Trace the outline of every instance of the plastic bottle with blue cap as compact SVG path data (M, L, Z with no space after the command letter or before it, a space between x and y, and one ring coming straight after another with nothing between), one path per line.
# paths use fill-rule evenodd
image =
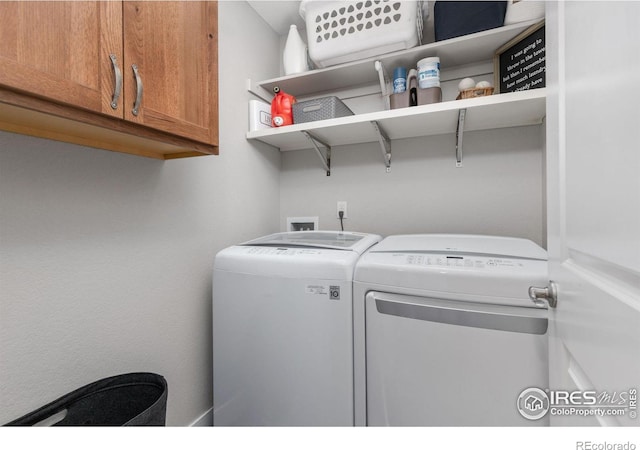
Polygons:
M395 94L402 93L406 91L407 77L407 73L406 68L402 67L397 67L394 69L393 82L393 93Z

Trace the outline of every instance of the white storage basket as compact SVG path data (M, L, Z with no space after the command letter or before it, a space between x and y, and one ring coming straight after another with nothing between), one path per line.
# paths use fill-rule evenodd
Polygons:
M421 43L424 13L428 10L423 7L424 1L387 0L334 1L302 0L300 7L300 14L305 19L310 59L320 68L362 59L387 53L411 48Z

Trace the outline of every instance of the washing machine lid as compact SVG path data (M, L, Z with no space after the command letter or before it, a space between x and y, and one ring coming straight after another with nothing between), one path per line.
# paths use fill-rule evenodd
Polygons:
M418 253L423 252L448 254L485 255L489 256L530 259L547 261L547 252L530 240L518 238L491 236L454 234L423 234L421 235L400 235L390 236L381 241L378 245L371 249L371 252L414 252Z
M216 256L213 270L257 275L267 277L290 278L326 279L352 281L356 262L367 249L381 240L381 236L363 233L322 231L304 231L279 233L259 238L242 244L229 247L219 252Z
M367 290L379 290L383 292L415 294L428 297L528 307L536 307L528 297L528 287L533 286L545 286L548 282L548 269L546 251L529 240L516 238L469 235L403 235L388 237L362 256L356 265L354 281L365 285Z
M377 235L352 232L324 231L300 231L298 232L290 232L276 233L243 243L242 246L276 247L285 248L311 248L353 251L361 254L373 245L383 239Z

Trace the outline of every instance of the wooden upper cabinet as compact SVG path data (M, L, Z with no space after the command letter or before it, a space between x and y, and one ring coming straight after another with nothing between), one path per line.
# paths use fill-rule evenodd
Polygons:
M110 55L114 54L117 64L123 64L122 23L122 5L118 2L64 2L0 1L0 85L80 108L122 118L123 110L120 102L115 110L111 106L115 85L115 77Z
M218 103L217 30L218 10L216 1L4 1L0 0L0 129L117 151L165 159L218 153ZM111 106L118 91L116 107Z
M125 1L123 5L125 81L125 119L156 129L202 142L218 145L217 39L217 2L199 2L185 1L171 2ZM133 109L139 94L139 86L142 86L142 95L138 101L139 107L135 113ZM132 67L137 67L137 79Z

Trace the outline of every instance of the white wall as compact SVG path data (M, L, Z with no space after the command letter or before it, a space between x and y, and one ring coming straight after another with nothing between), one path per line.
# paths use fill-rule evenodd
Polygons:
M287 216L319 216L319 229L339 230L339 222L336 217L336 201L348 201L348 217L345 221L345 230L379 233L383 235L409 233L464 233L502 235L528 238L541 245L545 245L543 181L543 134L542 125L509 129L464 133L463 168L455 168L455 134L392 141L392 164L390 173L385 172L381 151L378 144L366 144L338 147L332 150L331 176L325 176L316 154L308 150L284 152L282 158L280 226L285 229Z
M279 72L278 38L245 2L224 2L219 3L220 131L220 155L165 162L0 132L0 424L6 423L78 387L107 376L134 371L151 371L165 376L169 386L167 425L189 425L212 406L211 269L215 253L227 245L278 230L280 154L274 149L245 141L248 99L245 78L266 79ZM254 38L273 34L272 40Z

